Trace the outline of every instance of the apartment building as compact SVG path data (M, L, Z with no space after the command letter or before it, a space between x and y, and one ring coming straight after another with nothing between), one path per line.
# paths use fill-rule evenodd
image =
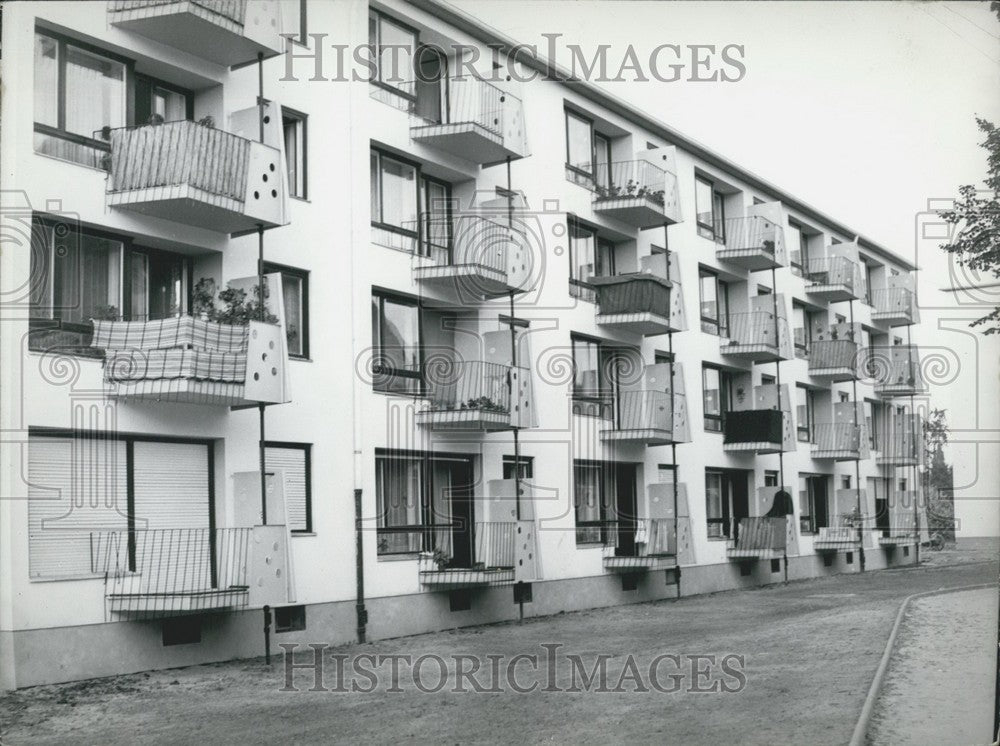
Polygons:
M337 643L912 563L917 559L920 414L929 393L916 338L915 265L594 86L544 76L545 62L526 53L507 58L515 42L435 0L326 3L249 0L12 3L3 10L3 222L17 245L0 254L4 294L0 415L5 433L0 508L0 654L3 686L12 687L262 654L266 605L272 644L291 641ZM333 45L375 49L372 80L333 80Z

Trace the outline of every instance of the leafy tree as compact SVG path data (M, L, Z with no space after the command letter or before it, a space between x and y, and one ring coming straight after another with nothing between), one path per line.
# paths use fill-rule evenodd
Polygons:
M950 538L954 539L953 467L945 461L943 448L949 442L949 430L946 420L946 410L934 408L922 422L924 463L927 467L924 474L923 487L924 499L927 510L928 527L931 532L941 531Z
M940 214L947 223L957 227L951 243L943 244L941 248L953 255L959 264L977 272L989 272L1000 279L1000 129L988 121L977 117L977 125L986 138L980 145L987 150L987 176L984 182L987 188L985 192L978 191L974 185L961 186L953 208ZM974 322L970 326L984 326L984 334L1000 333L1000 306ZM995 8L1000 16L1000 3L994 3Z

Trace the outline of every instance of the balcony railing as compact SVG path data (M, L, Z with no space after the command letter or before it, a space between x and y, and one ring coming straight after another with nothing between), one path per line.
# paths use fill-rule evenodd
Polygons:
M111 612L135 618L157 618L180 614L246 607L249 599L250 528L174 528L91 533L91 572L104 575L108 605Z
M520 158L527 155L523 105L518 97L484 80L470 76L447 78L440 86L409 83L402 84L399 90L405 94L400 99L412 116L411 131L412 139L438 148L479 164L497 163L509 157Z
M913 544L917 541L916 518L912 511L900 510L891 512L888 528L883 528L876 527L879 545L885 547Z
M856 527L848 526L838 527L820 527L816 536L813 541L814 549L818 551L850 551L860 547L861 541Z
M674 443L686 439L681 414L685 409L683 395L653 390L628 390L619 392L615 399L612 417L600 435L602 441L629 441L645 443L647 445L660 445Z
M463 587L508 584L514 582L515 548L518 524L514 522L481 521L471 524L453 524L414 529L421 538L424 548L419 567L420 582L425 586L444 587Z
M729 262L754 271L787 265L787 254L784 242L783 228L773 221L760 215L744 216L724 220L724 232L718 226L715 232L718 237L724 237L724 241L717 245L716 254L718 259Z
M511 366L503 364L480 361L456 361L427 366L427 408L417 413L417 423L444 429L504 429L511 426ZM527 375L527 369L517 368L519 372Z
M253 230L260 224L271 227L285 223L285 202L280 169L284 168L279 150L206 125L190 121L174 122L113 129L101 134L110 141L110 174L107 187L108 205L227 233Z
M810 347L809 354L808 371L811 376L838 382L855 379L858 363L858 344L852 340L846 339L830 339L828 340L814 340Z
M675 223L680 220L676 176L647 160L632 160L596 165L593 186L594 191L593 206L596 212L620 219L641 228L656 226L666 222Z
M137 33L227 67L254 60L260 52L267 58L282 52L279 4L246 0L110 0L107 5L108 19L111 24Z
M229 406L260 402L279 403L285 401L284 372L285 363L280 326L253 321L246 325L230 325L183 316L153 321L111 321L95 320L91 344L93 348L104 351L104 382L108 397L121 400L144 400Z
M602 522L599 527L603 538L603 562L605 569L614 572L635 572L674 566L676 562L675 526L673 519L659 518L638 518L640 519Z
M920 461L919 446L917 436L919 422L912 417L904 415L891 417L886 426L881 442L881 450L877 458L877 464L884 466L910 466L917 465Z
M865 352L863 370L865 376L873 380L875 393L886 397L907 396L921 394L926 390L918 347L912 345L897 345L868 348Z
M861 457L867 434L862 426L850 423L818 423L814 425L814 440L811 450L812 457L818 459L855 460Z
M774 409L726 411L723 423L723 449L728 452L746 452L769 453L781 451L784 440L784 412Z
M755 362L763 362L787 358L782 348L781 340L789 337L787 319L779 317L776 319L773 313L762 311L753 311L733 314L729 317L728 338L721 339L720 348L721 354L735 356Z
M806 292L832 302L838 302L861 298L864 290L864 281L860 265L845 256L823 256L809 259L808 266Z
M464 215L453 221L449 219L424 220L423 228L427 259L418 261L414 266L414 280L450 287L462 297L483 297L527 290L530 268L527 241L523 235L499 220L477 215Z
M588 284L595 289L598 308L596 323L605 326L648 336L678 331L672 319L672 284L665 279L649 273L629 273L629 274L588 278Z
M784 556L787 543L787 517L744 517L739 520L737 538L727 549L727 556L731 559L743 560L750 559L778 559Z
M910 289L902 287L894 287L892 288L880 288L871 291L871 298L873 309L871 314L872 320L884 323L891 326L911 325L916 322L915 309L915 294Z

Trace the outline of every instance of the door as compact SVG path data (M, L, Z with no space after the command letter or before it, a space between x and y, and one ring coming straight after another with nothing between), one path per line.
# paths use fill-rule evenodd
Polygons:
M734 470L725 473L726 486L731 496L732 508L731 512L733 525L731 535L734 540L738 539L739 525L741 519L749 516L749 472Z
M423 48L418 63L419 73L415 84L416 104L416 114L430 123L441 123L445 121L444 110L447 97L446 85L447 81L447 63L436 50L429 48Z
M636 551L635 535L638 527L636 485L636 464L621 463L615 465L615 510L617 522L616 526L617 534L616 556L636 556Z
M828 480L826 476L813 476L809 478L809 488L813 497L813 515L814 525L816 529L829 526L828 513Z
M434 488L447 502L447 519L450 524L450 556L447 565L453 568L472 568L475 560L473 549L475 537L475 519L472 495L473 472L471 460L455 459L437 463L434 470L437 483ZM434 523L441 523L443 516L437 516Z

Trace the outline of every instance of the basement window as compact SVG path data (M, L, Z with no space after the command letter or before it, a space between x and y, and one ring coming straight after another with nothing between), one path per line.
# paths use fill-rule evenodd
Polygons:
M202 643L202 618L198 616L187 616L164 620L162 624L162 646L169 646Z
M294 606L280 607L274 609L275 630L277 633L297 631L302 631L306 629L306 613L304 604Z

